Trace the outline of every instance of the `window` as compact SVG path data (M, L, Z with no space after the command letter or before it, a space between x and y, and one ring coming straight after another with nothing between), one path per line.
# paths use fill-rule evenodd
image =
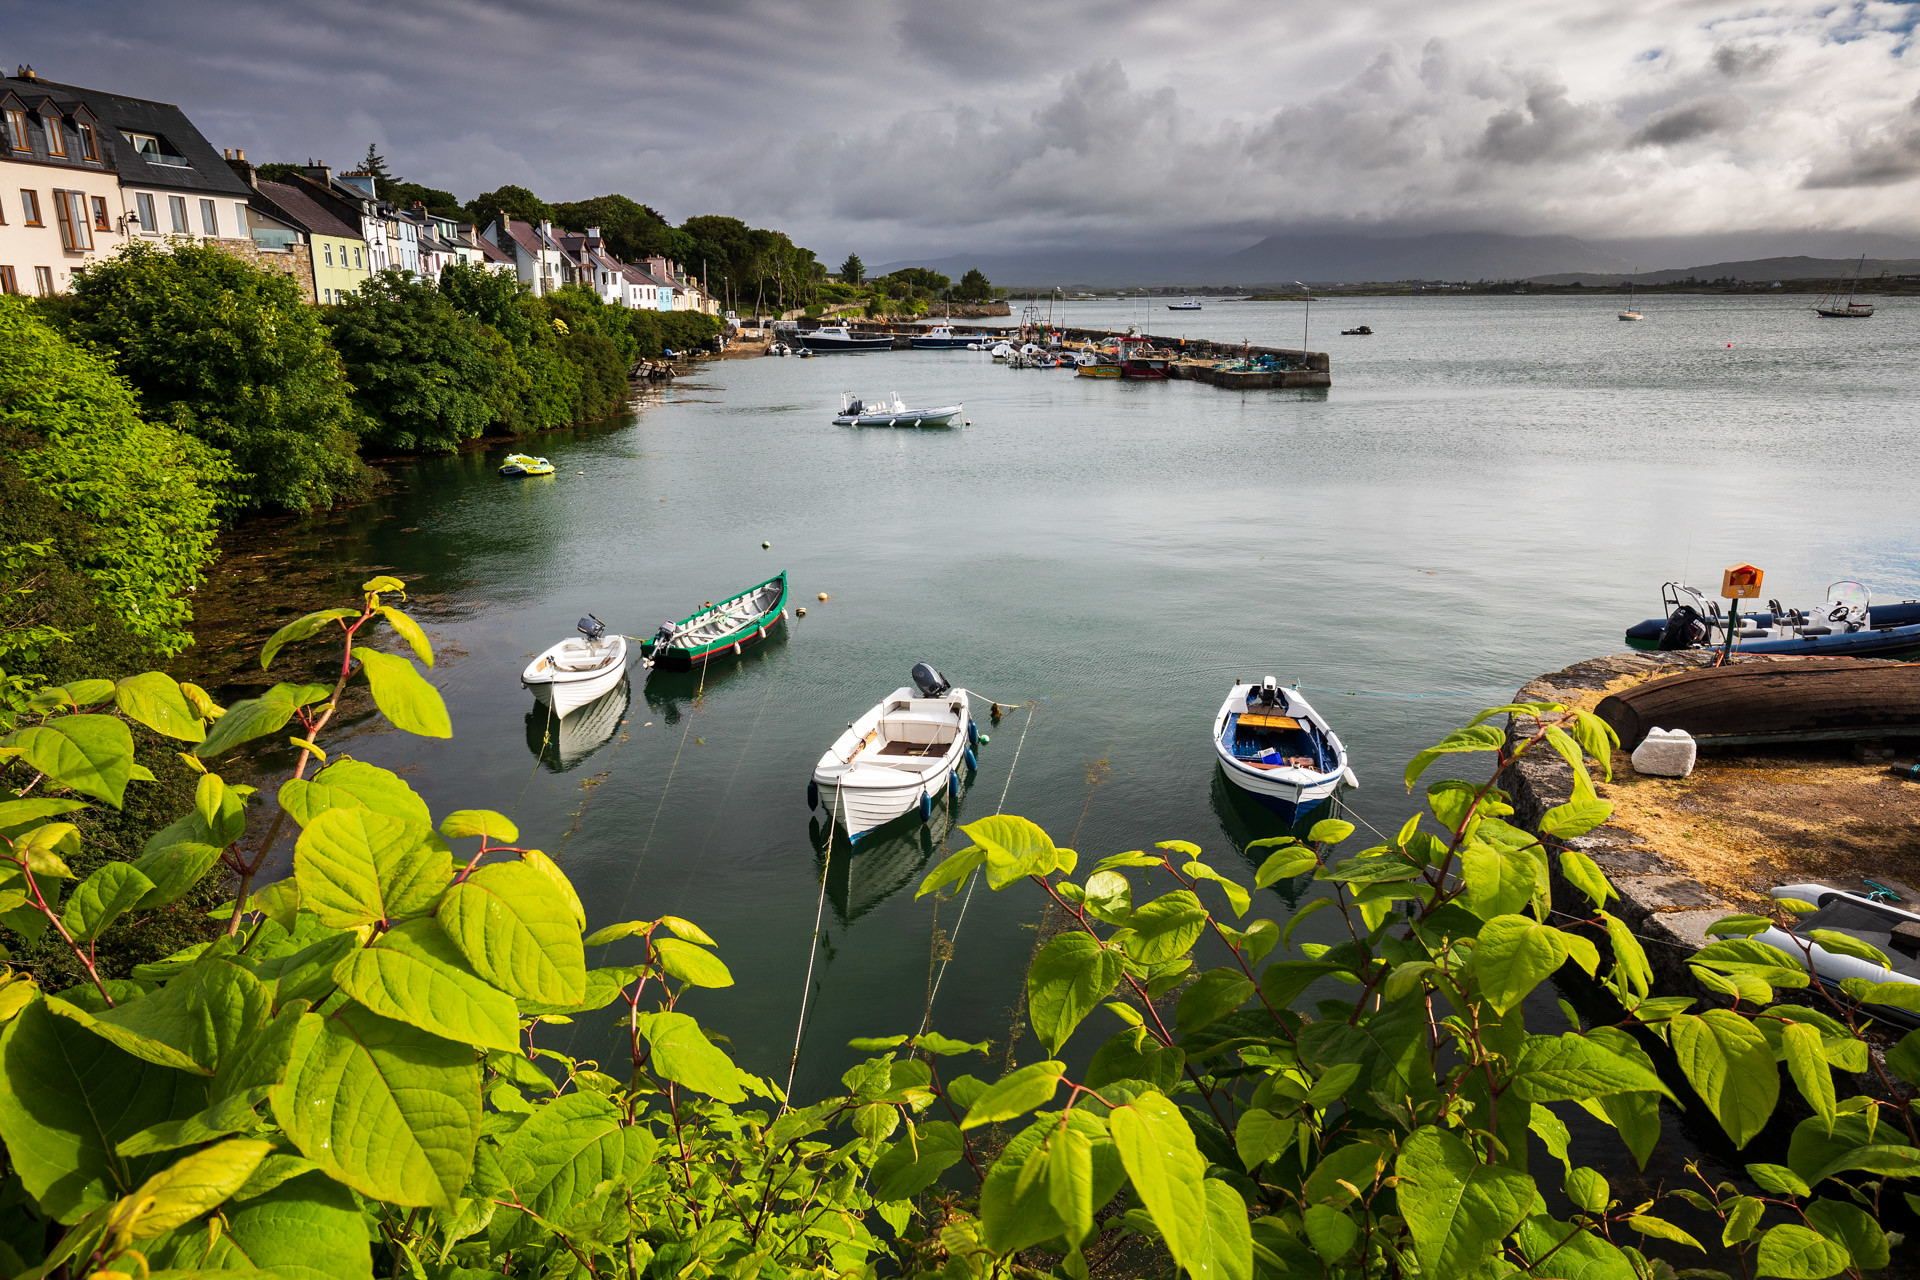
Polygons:
M52 296L54 292L53 276L51 268L46 266L38 266L34 268L36 287L40 296L45 297Z
M330 242L323 244L323 254L324 264L330 268L334 265L333 254L333 248Z
M43 226L38 195L36 191L22 189L21 195L25 224L29 226Z
M107 203L103 197L93 196L91 200L92 216L94 229L100 231L112 231L112 226Z
M157 234L159 229L153 196L148 193L136 193L137 215L141 230L147 234Z
M236 234L244 236L250 226L250 221L247 204L240 202L236 202L234 207L235 211L235 220Z
M200 206L203 228L206 235L216 237L220 234L215 203L212 199L200 199Z
M356 246L353 250L353 264L356 269L362 267L362 252L360 247Z
M25 112L16 108L11 108L5 111L5 119L7 140L14 151L27 152L31 149L27 128L27 120Z
M0 265L0 294L17 295L19 291L17 277L13 266Z
M177 196L168 196L172 229L177 234L188 234L190 230L186 198Z
M123 131L123 136L136 152L144 157L150 157L158 155L161 150L157 136Z
M55 190L52 194L63 249L72 252L86 251L94 248L87 217L86 198L83 192Z
M61 120L54 116L43 117L43 129L46 137L48 154L54 157L65 157L67 153L64 132Z
M100 158L96 131L90 123L76 122L83 157L88 160L98 162Z

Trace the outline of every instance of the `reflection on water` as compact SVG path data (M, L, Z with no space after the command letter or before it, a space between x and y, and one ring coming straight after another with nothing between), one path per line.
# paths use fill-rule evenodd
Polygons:
M783 623L771 629L762 641L742 651L739 655L719 658L692 670L670 671L657 667L650 671L643 687L642 695L648 707L668 725L677 727L684 715L700 705L703 700L748 677L749 673L761 672L786 643L789 629ZM763 678L777 679L762 672Z
M613 690L563 718L555 719L550 700L535 698L526 714L525 723L528 748L550 772L563 773L574 768L614 737L624 720L631 701L631 680L624 679Z
M841 925L849 926L900 890L917 885L922 870L928 867L934 853L948 839L957 821L944 804L935 808L932 820L924 823L915 815L886 825L850 847L842 837L834 840L830 849L827 820L817 815L809 822L809 838L814 848L816 870L825 875L827 896Z
M1215 766L1209 795L1212 811L1233 848L1245 859L1250 871L1255 870L1272 854L1272 848L1248 849L1253 841L1288 836L1303 839L1316 821L1339 814L1338 796L1329 804L1316 806L1312 812L1291 823L1277 812L1228 781L1220 768ZM1291 908L1297 907L1313 885L1310 876L1275 883L1270 889ZM1232 875L1230 868L1222 866L1222 870Z

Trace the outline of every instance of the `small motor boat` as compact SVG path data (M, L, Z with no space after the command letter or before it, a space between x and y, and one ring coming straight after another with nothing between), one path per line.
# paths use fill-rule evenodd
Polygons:
M895 394L886 399L871 403L844 393L839 415L832 419L835 425L862 427L947 427L964 410L961 404L932 407L910 407Z
M593 702L616 687L625 675L627 664L627 640L622 634L609 635L604 623L590 613L577 622L578 637L568 637L539 654L523 671L522 684L532 689L537 697L550 705L556 718L564 719L570 713Z
M725 655L738 656L743 649L758 642L787 615L788 577L786 571L715 604L708 604L686 618L664 624L653 637L641 643L642 657L662 671L685 671Z
M1373 330L1368 325L1362 325L1354 328L1341 330L1342 336L1373 336Z
M782 357L787 357L792 354L791 350L784 342L774 342L768 349L767 355L771 356Z
M1348 765L1347 751L1337 735L1296 689L1284 689L1270 675L1258 684L1236 682L1218 712L1213 727L1213 739L1220 766L1229 781L1292 820L1310 813L1343 786L1358 787L1358 779Z
M896 819L917 812L923 821L930 820L936 802L959 795L961 764L978 767L974 752L978 734L970 715L968 693L952 687L938 671L922 661L912 668L913 688L901 687L850 724L817 762L808 791L809 807L824 807L833 825L853 841Z
M1733 652L1858 657L1872 656L1889 657L1920 650L1920 601L1873 605L1868 588L1855 580L1841 580L1830 584L1825 602L1807 610L1787 609L1777 600L1768 601L1768 608L1743 613L1735 620L1699 589L1674 581L1662 585L1663 618L1648 618L1628 628L1624 637L1630 647L1643 650L1713 649L1725 645L1731 626Z
M514 453L507 458L497 471L501 476L509 478L521 478L554 474L555 467L547 458Z
M1797 917L1791 929L1775 925L1756 935L1754 940L1781 949L1824 982L1837 983L1848 978L1861 978L1870 982L1920 984L1920 896L1905 888L1868 881L1866 892L1845 891L1822 883L1792 884L1771 889L1773 899L1793 899L1814 904L1818 910ZM1884 968L1865 958L1829 951L1810 937L1815 930L1830 930L1868 944L1886 956L1890 966ZM1920 1014L1894 1005L1869 1005L1874 1014L1920 1023Z

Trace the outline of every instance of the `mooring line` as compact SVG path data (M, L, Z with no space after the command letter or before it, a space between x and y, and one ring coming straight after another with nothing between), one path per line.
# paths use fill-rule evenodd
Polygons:
M809 1011L813 984L813 977L819 946L839 812L843 796L841 787L836 784L834 804L830 814L830 822L814 922L793 1049L790 1057L789 1070L779 1112L783 1114L788 1110Z
M633 870L629 883L629 891L636 880L639 866L649 850L659 820L667 800L687 741L690 735L695 713L699 710L704 693L704 683L709 663L703 663L695 694L687 713L682 736L671 763L669 771L641 848L635 856Z

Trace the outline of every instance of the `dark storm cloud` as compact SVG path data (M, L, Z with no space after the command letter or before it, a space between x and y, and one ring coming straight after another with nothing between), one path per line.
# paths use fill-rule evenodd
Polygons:
M1736 99L1714 98L1692 102L1660 112L1633 134L1629 141L1632 146L1671 146L1740 127L1748 118L1748 109Z
M622 190L676 218L717 211L788 230L829 257L857 246L865 257L951 245L1252 236L1277 225L1656 234L1829 220L1806 186L1856 186L1855 217L1912 230L1916 217L1910 41L1898 10L1876 0L1835 9L1823 0L1626 0L1546 7L1528 0L1371 0L1314 12L1252 0L1183 0L1177 7L1106 0L1029 0L1017 9L916 0L161 0L0 0L0 57L36 63L43 75L181 103L216 146L244 146L255 159L355 161L375 142L396 172L467 196L513 181L560 200Z

